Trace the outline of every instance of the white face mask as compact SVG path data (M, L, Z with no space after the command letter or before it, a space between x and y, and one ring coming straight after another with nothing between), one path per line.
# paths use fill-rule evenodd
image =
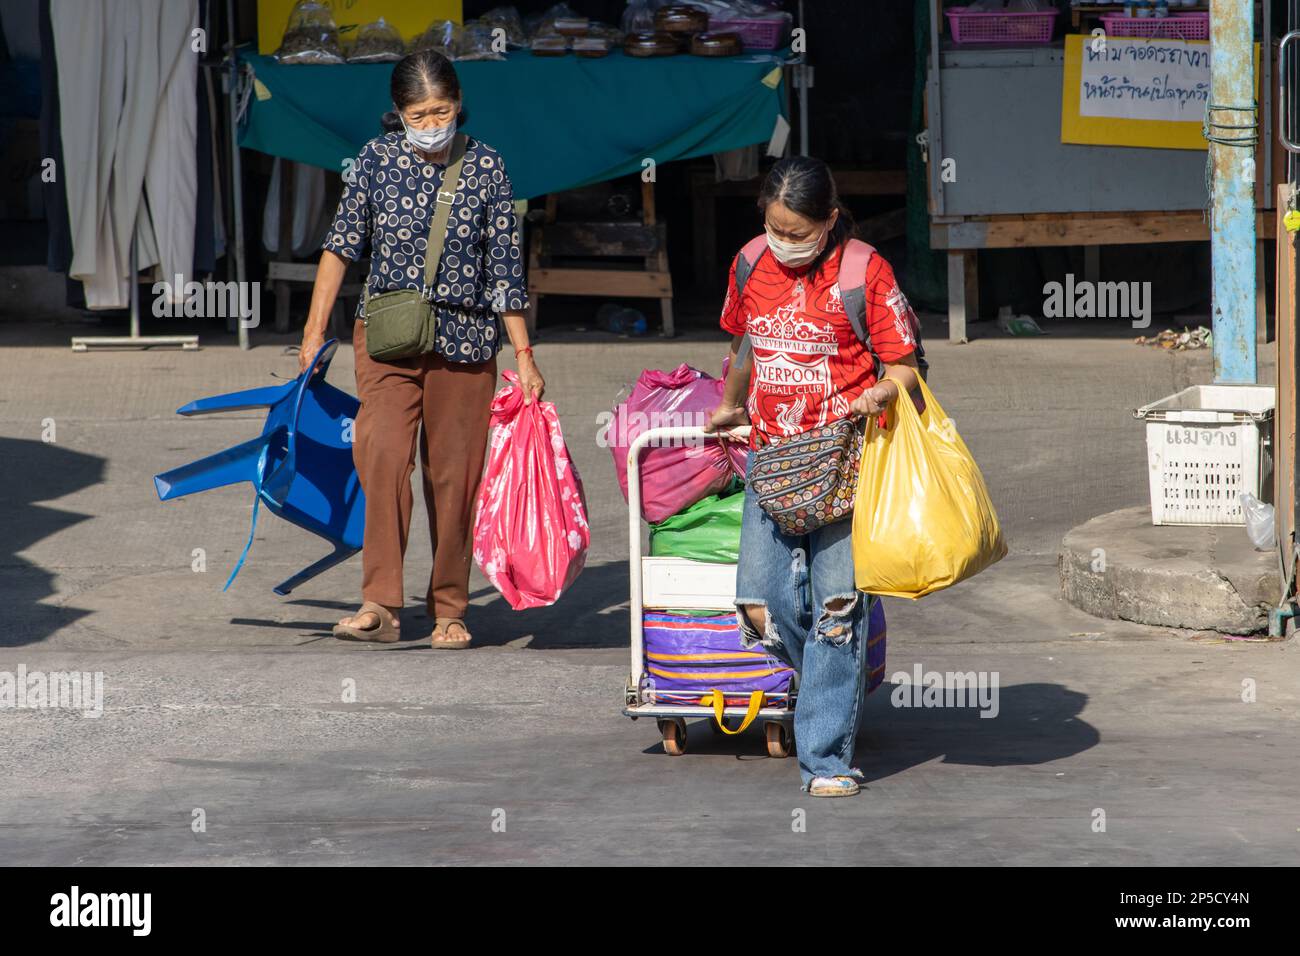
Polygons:
M449 124L424 130L412 129L402 117L406 138L412 146L426 152L437 153L443 150L453 139L457 131L457 125L454 117Z
M811 263L822 251L822 244L829 230L824 230L817 238L801 243L790 243L776 237L769 231L765 230L768 245L776 259L785 266L792 268L797 268Z

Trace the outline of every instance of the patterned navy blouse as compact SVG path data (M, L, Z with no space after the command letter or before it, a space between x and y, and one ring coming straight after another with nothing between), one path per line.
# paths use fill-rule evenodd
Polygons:
M445 245L431 299L438 318L437 352L451 362L474 363L490 360L500 347L501 329L499 313L526 309L527 298L521 254L517 239L512 187L499 153L469 136L461 173L460 190L449 216ZM350 261L358 260L368 246L372 255L367 285L371 295L398 289L423 289L428 226L446 166L419 158L401 131L374 138L362 149L344 186L335 221L322 247Z

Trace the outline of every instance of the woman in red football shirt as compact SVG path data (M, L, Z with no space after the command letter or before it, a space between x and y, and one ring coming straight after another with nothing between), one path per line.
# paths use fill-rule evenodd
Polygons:
M807 157L791 157L775 164L761 187L758 204L764 218L767 245L738 291L734 259L720 325L732 335L731 366L723 401L712 417L712 429L751 423L754 446L818 428L847 417L879 414L904 391L916 388L916 320L886 260L874 254L868 263L864 290L870 351L855 332L841 299L838 265L854 227L825 162ZM782 533L746 490L735 596L745 646L760 644L800 674L794 731L803 789L818 797L857 794L863 774L850 765L866 692L868 597L855 591L850 520L840 520L800 537Z

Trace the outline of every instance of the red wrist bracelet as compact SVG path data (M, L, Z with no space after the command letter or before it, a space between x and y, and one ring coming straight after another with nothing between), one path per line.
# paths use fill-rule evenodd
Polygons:
M515 352L516 356L520 356L526 354L532 355L534 349L530 346L520 349L516 349Z

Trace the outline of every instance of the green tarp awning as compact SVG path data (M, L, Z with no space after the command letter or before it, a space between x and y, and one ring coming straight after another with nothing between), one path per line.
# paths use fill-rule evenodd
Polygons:
M502 152L519 200L639 172L647 158L659 163L705 155L767 141L784 106L779 54L752 54L729 58L705 58L686 55L646 59L629 57L617 50L605 58L535 57L527 51L510 52L506 61L469 61L455 63L463 90L467 132ZM269 56L245 55L257 81L239 141L243 147L339 172L379 130L379 117L392 106L388 90L392 65L282 66Z

